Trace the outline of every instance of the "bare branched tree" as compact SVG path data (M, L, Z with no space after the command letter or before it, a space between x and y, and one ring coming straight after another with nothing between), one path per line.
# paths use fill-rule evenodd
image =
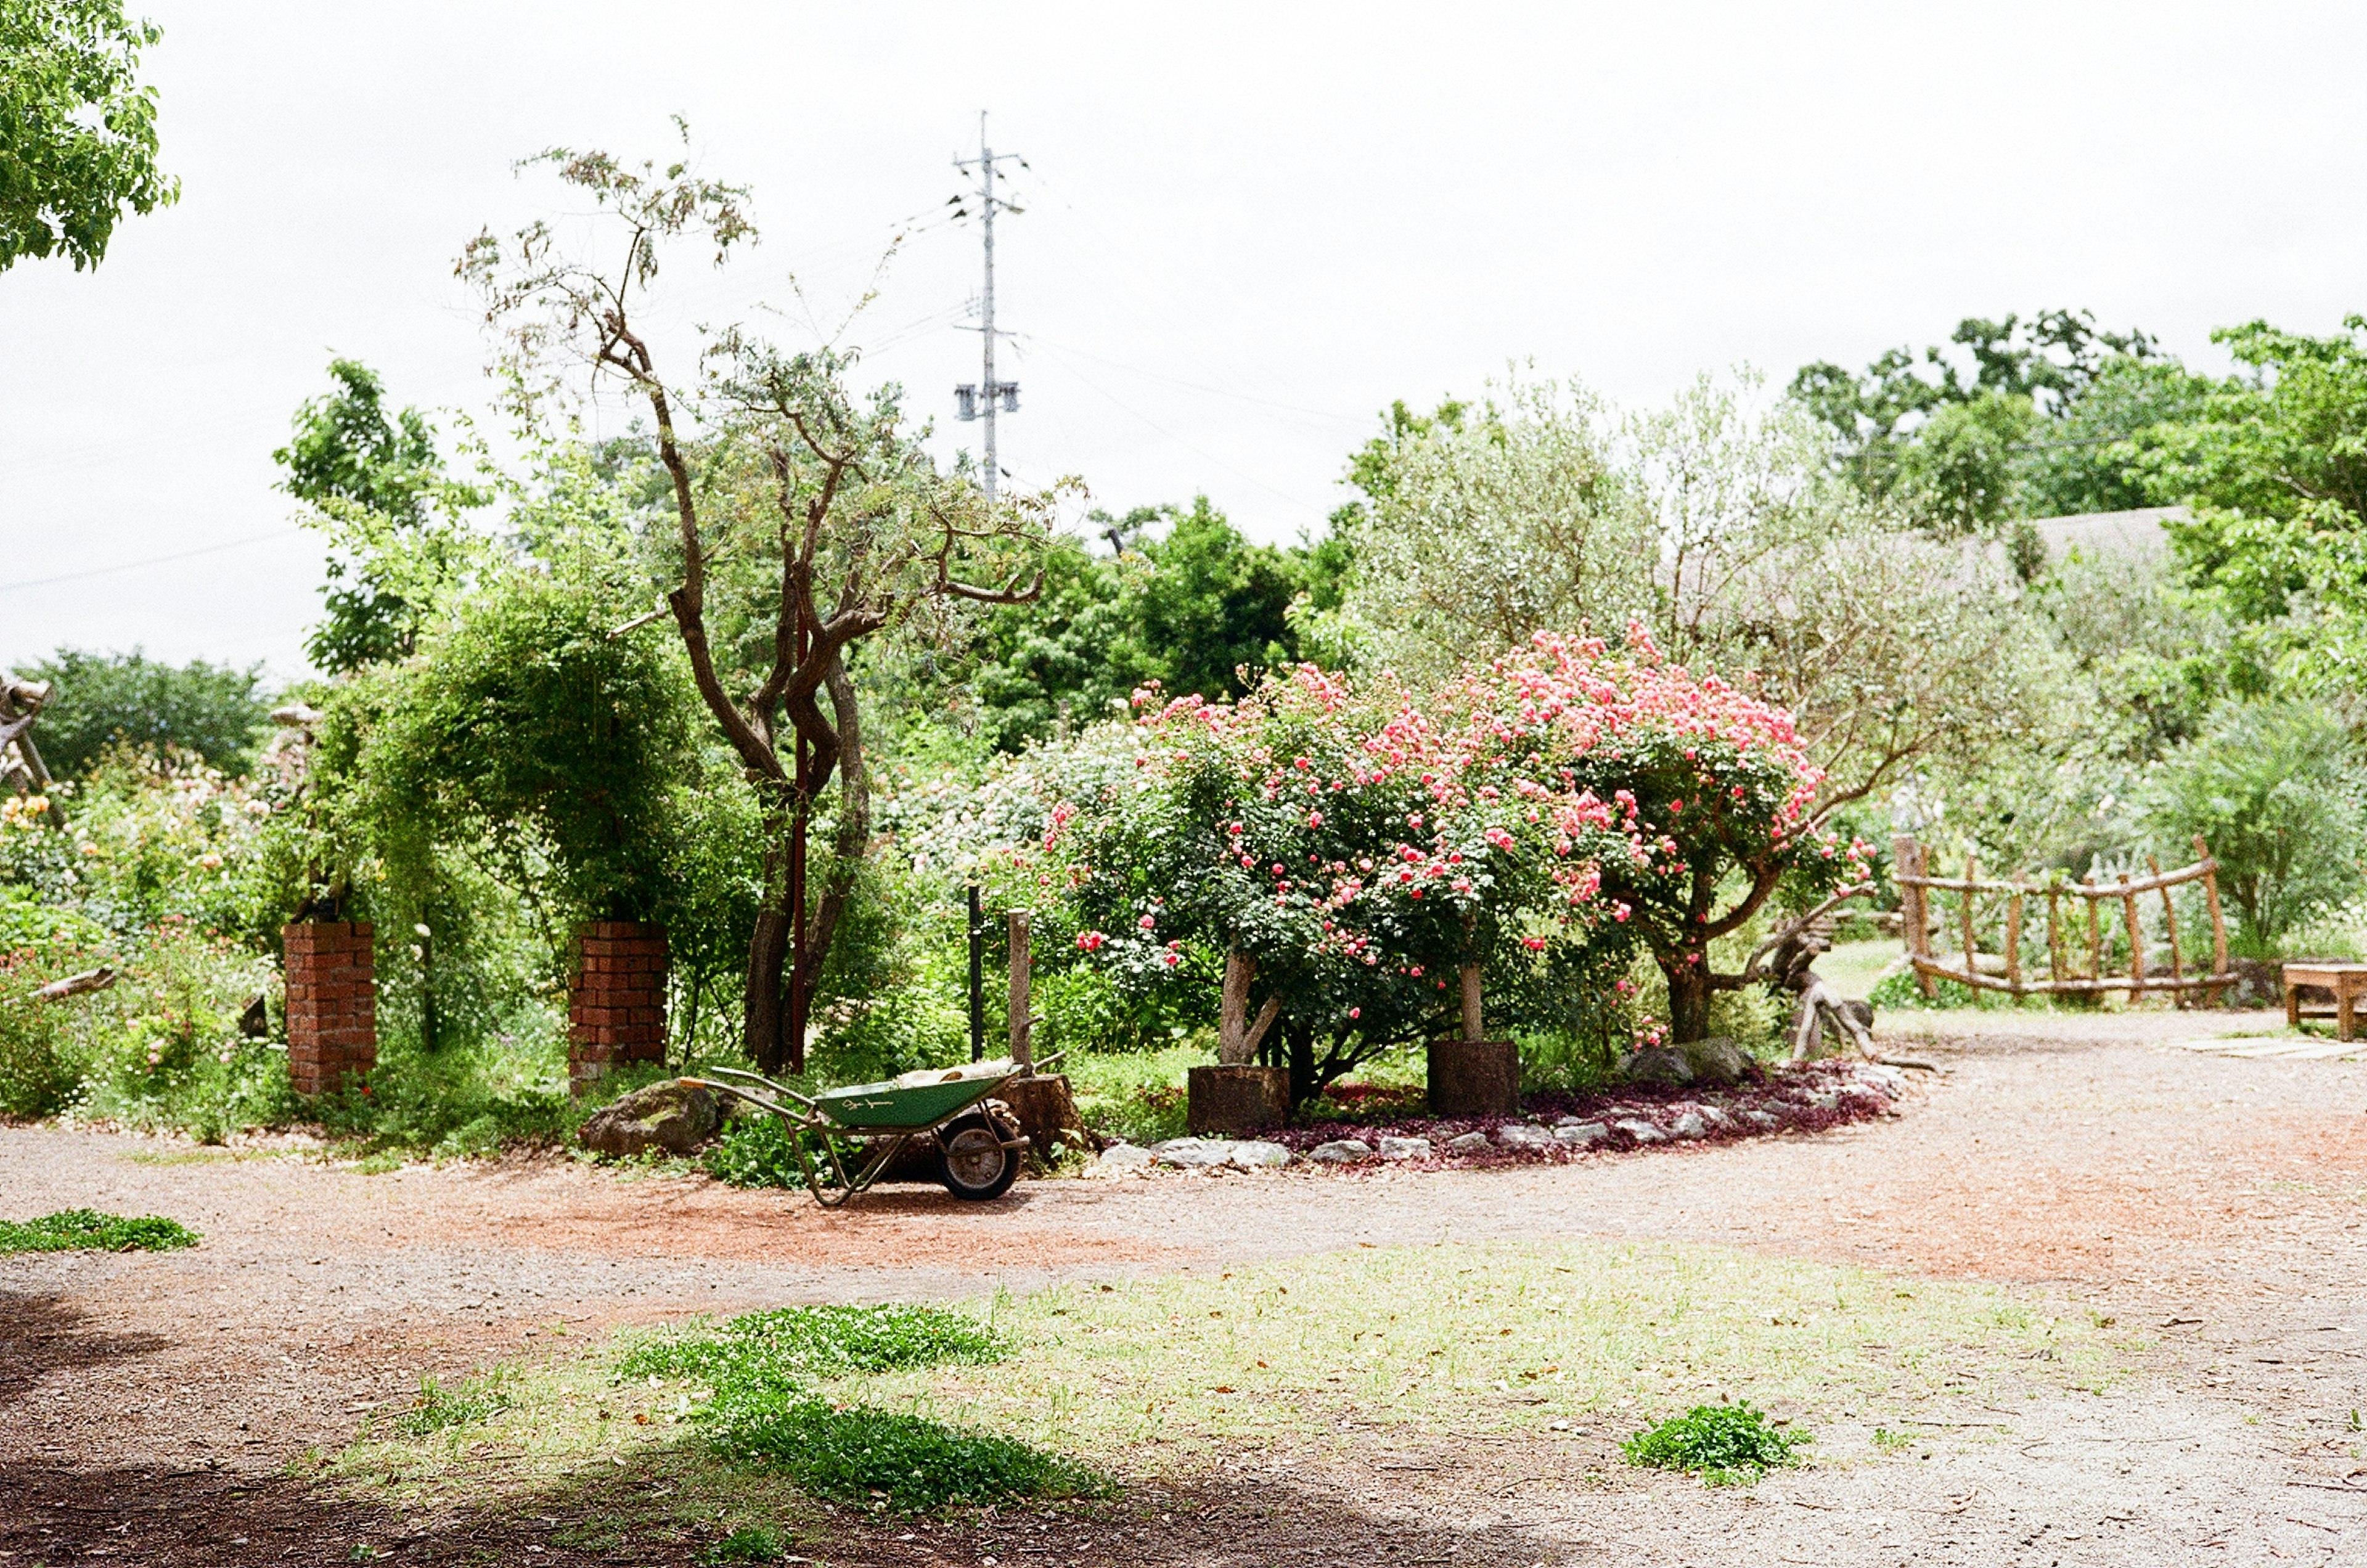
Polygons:
M579 254L539 221L504 242L481 233L462 254L458 270L479 288L505 344L501 367L528 411L577 370L620 378L648 404L674 502L679 580L665 597L702 699L761 798L764 836L764 896L747 961L743 1044L764 1071L802 1071L809 1002L870 840L870 810L859 706L847 657L860 640L895 627L934 640L956 634L962 605L1023 603L1038 593L1052 508L1061 490L991 503L964 473L941 473L905 425L894 387L857 400L844 385L853 355L825 348L787 355L734 328L708 335L691 386L669 385L641 322L664 251L678 242L711 245L716 264L755 238L743 188L695 177L682 165L629 167L604 153L555 150L531 160L595 203L598 237ZM710 629L710 592L719 570L760 603L771 633L736 690ZM814 891L809 889L809 829L833 778L832 844Z

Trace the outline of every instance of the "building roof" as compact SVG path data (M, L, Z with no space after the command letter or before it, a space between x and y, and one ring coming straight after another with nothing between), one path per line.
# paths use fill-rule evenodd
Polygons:
M2190 513L2182 505L2063 516L2033 520L2032 524L2046 545L2049 559L2059 559L2075 547L2087 557L2126 556L2157 558L2168 554L2167 522L2186 520Z

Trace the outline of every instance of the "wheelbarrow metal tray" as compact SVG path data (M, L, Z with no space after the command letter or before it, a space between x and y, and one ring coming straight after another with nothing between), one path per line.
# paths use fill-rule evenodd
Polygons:
M889 1082L851 1086L826 1091L814 1097L814 1107L836 1124L851 1129L909 1130L928 1128L991 1093L1005 1081L1004 1077L963 1078L939 1083L904 1087Z

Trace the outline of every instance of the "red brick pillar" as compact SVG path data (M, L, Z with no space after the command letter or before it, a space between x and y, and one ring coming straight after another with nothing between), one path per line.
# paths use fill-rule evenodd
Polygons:
M368 921L293 923L283 928L289 1077L295 1091L307 1096L336 1091L345 1077L366 1077L376 1060L373 925Z
M577 928L570 989L570 1076L572 1091L581 1095L591 1083L624 1063L663 1060L666 1040L665 997L668 948L663 926L625 921L596 921Z

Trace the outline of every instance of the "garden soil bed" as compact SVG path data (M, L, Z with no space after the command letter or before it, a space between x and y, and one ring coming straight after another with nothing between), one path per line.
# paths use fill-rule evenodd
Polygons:
M585 1546L583 1528L657 1485L630 1472L524 1516L504 1505L421 1517L324 1494L296 1480L304 1450L345 1443L371 1409L406 1399L421 1373L567 1353L609 1325L803 1301L946 1296L1072 1277L1151 1274L1372 1245L1585 1235L1720 1243L1918 1274L2003 1281L2133 1330L2140 1380L2101 1394L2054 1395L1995 1415L1947 1406L1918 1459L1818 1469L1726 1494L1619 1466L1607 1432L1561 1443L1348 1433L1335 1451L1282 1461L1251 1455L1202 1484L1098 1512L1052 1509L929 1526L846 1525L829 1544L833 1562L1239 1563L1333 1560L1467 1562L1799 1561L1831 1564L2350 1562L2367 1552L2367 1471L2348 1411L2367 1402L2367 1072L2352 1063L2237 1060L2159 1048L2158 1041L2261 1025L2257 1018L2163 1013L2082 1017L2005 1013L1902 1019L1945 1075L1911 1085L1904 1115L1769 1137L1671 1145L1556 1165L1437 1171L1390 1168L1346 1184L1269 1174L1148 1183L1032 1182L991 1206L902 1189L824 1214L804 1198L538 1159L364 1175L293 1156L147 1164L166 1146L121 1135L0 1128L0 1216L84 1206L178 1217L207 1237L190 1253L0 1258L0 1562L348 1562L362 1543L400 1562L688 1562L691 1540Z

